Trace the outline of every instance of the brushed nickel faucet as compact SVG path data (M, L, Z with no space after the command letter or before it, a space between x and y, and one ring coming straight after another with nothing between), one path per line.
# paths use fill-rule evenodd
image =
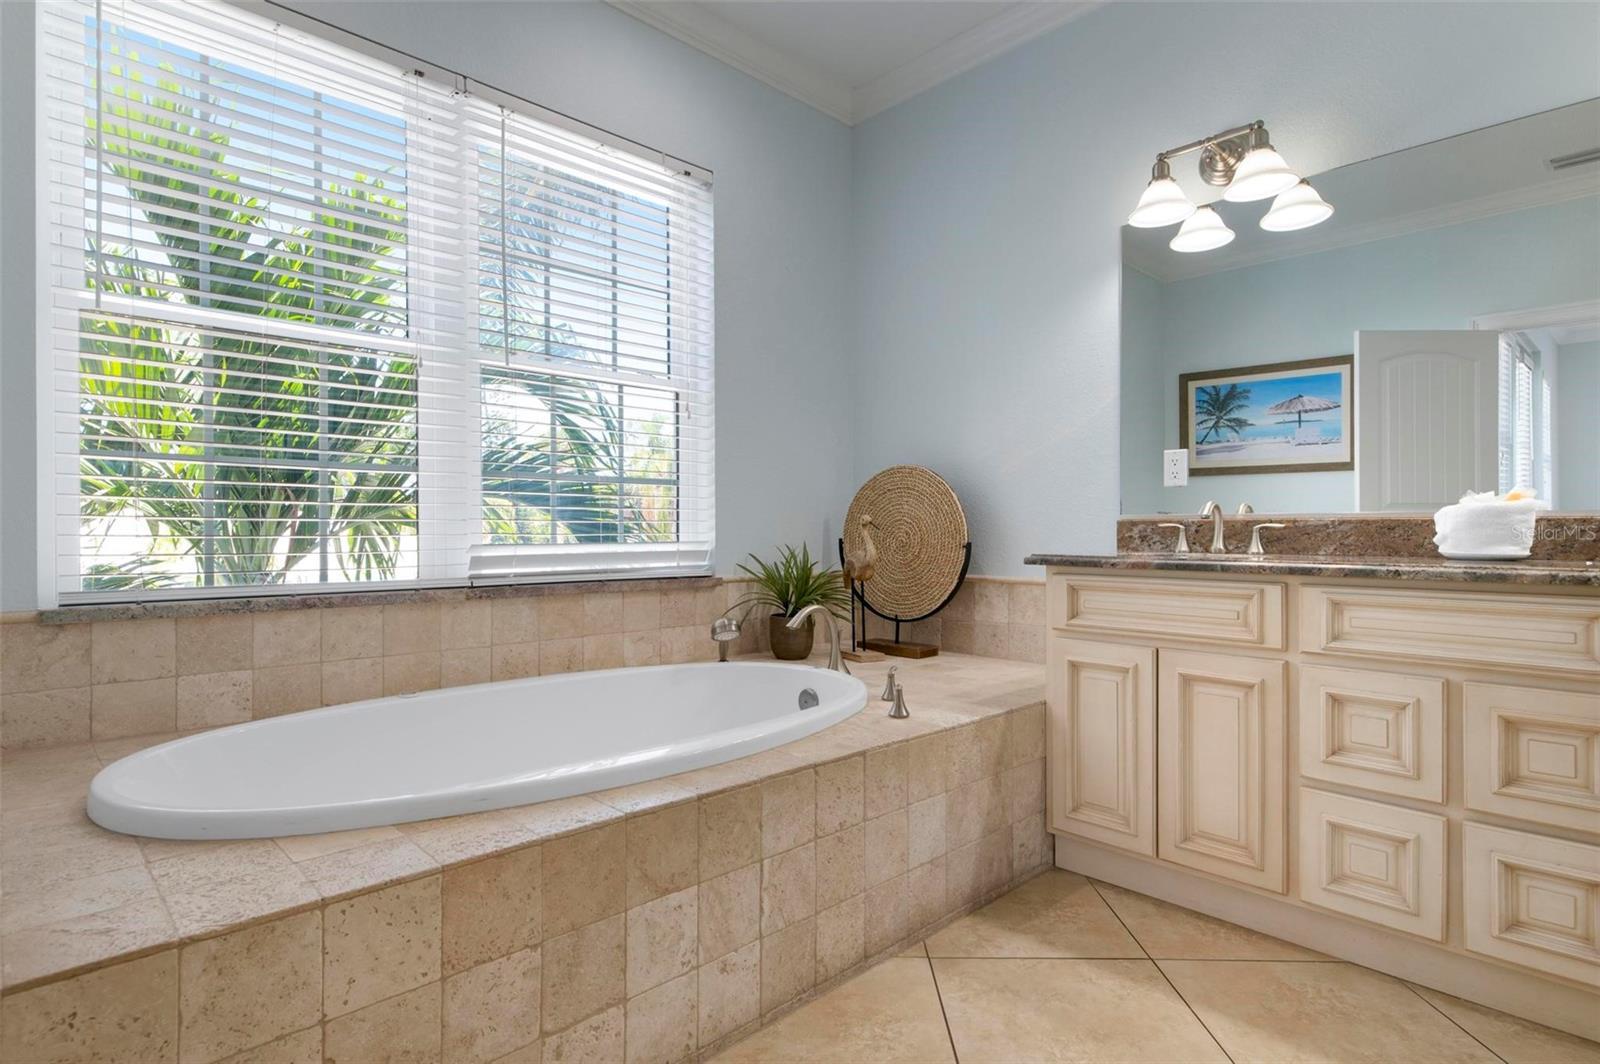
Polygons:
M827 622L827 629L829 641L829 656L826 668L847 675L851 675L840 653L840 640L837 621L828 609L818 603L804 608L787 622L787 628L796 629L809 617L814 613L821 612Z
M1226 553L1224 534L1223 514L1220 507L1216 501L1208 500L1199 512L1199 516L1211 518L1212 525L1212 536L1209 553Z
M1263 546L1261 535L1262 529L1276 529L1286 527L1285 523L1275 522L1268 522L1254 525L1247 553L1251 555L1264 555L1266 552Z

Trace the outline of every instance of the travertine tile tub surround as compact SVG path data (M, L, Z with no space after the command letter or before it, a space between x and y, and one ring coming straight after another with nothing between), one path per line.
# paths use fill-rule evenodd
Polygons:
M309 708L437 688L579 670L711 660L715 655L708 624L748 591L748 581L705 579L310 596L130 606L85 607L0 618L0 747L15 749L205 729ZM941 615L903 628L905 638L941 645L952 652L1043 663L1043 583L973 577ZM736 649L742 653L766 648L766 624L747 623ZM889 634L887 623L873 617L871 634Z
M5 988L0 1004L0 1059L13 1060L377 1060L396 1045L448 1060L679 1060L716 1050L880 956L1051 864L1051 842L1044 828L1042 675L1036 666L950 654L900 665L914 717L889 721L876 701L850 722L751 758L611 792L460 818L317 837L226 843L171 843L109 835L83 819L82 788L103 762L154 739L110 740L7 753L1 774L0 939ZM882 683L883 664L856 668L870 688Z
M310 708L429 689L579 670L706 660L715 657L708 624L744 593L745 585L708 579L316 596L77 608L8 617L0 629L0 744L11 749L215 727ZM757 625L750 625L740 651L758 650Z

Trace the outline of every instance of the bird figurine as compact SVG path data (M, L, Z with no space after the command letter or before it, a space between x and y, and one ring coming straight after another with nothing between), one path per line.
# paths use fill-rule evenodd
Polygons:
M870 531L875 526L871 515L863 515L858 522L861 532L861 546L856 550L847 553L844 562L844 570L849 579L855 582L865 582L871 579L874 574L878 552Z

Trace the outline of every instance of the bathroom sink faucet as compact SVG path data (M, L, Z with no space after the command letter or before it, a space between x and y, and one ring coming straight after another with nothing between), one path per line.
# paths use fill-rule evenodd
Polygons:
M1200 511L1200 516L1210 518L1212 523L1212 536L1209 553L1226 553L1224 534L1223 515L1220 507L1216 501L1211 500L1206 502Z
M819 604L814 604L801 610L787 622L788 629L796 629L809 617L814 613L821 612L827 623L826 628L828 633L829 647L828 669L851 675L841 656L840 649L840 640L837 621L825 607Z

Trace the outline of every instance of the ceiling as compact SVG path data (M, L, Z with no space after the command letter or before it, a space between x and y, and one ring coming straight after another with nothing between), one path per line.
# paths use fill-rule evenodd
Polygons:
M1006 2L1002 0L608 0L613 6L846 123L855 124L1099 6L1093 2Z
M1236 234L1234 242L1211 252L1183 254L1166 247L1177 228L1123 229L1123 262L1160 281L1172 281L1319 252L1578 197L1600 195L1600 160L1561 170L1551 168L1550 159L1600 146L1600 100L1589 100L1311 175L1312 186L1336 209L1332 218L1316 226L1288 234L1262 231L1257 224L1271 202L1227 203L1220 200L1221 189L1201 184L1191 155L1172 162L1173 175L1196 203L1212 202ZM1296 164L1291 145L1277 143L1291 168ZM1128 188L1127 200L1130 211L1142 188Z

